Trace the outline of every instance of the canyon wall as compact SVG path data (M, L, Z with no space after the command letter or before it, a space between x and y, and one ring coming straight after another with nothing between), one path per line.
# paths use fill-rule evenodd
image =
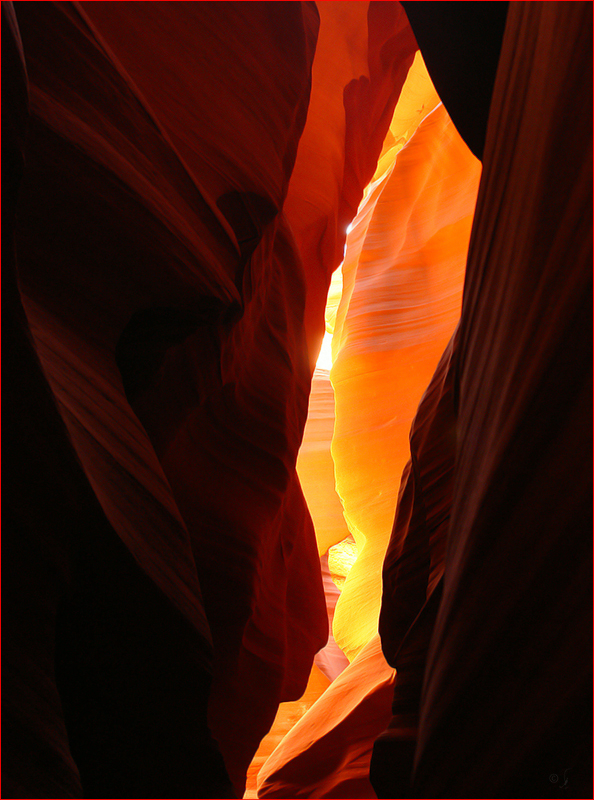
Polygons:
M13 33L15 108L29 110L27 138L16 141L13 158L25 153L16 227L15 329L27 348L38 386L24 404L15 387L14 413L23 419L23 440L15 441L8 464L20 490L12 495L16 520L8 532L19 577L37 573L27 569L26 547L15 547L24 526L33 551L41 538L61 570L47 569L35 588L25 579L11 584L5 611L23 625L12 698L15 716L11 740L18 751L4 775L13 794L78 794L80 783L88 796L224 796L242 793L248 765L280 702L299 698L306 686L314 655L327 641L327 618L315 533L294 466L306 419L311 377L324 327L324 306L331 274L341 261L346 228L371 177L416 45L400 4L376 3L25 3L17 4ZM48 410L35 447L48 455L39 475L26 473L32 445L27 429L44 395ZM54 493L50 504L37 489L46 471L73 488ZM50 699L44 734L24 710ZM8 383L17 387L25 357L12 363ZM28 758L44 764L32 791ZM53 469L48 450L52 435L60 440ZM43 662L43 680L33 678Z
M591 795L591 528L591 464L592 190L591 113L583 107L592 79L591 4L510 3L485 142L483 172L469 253L459 335L452 348L450 366L440 365L412 430L413 456L385 565L381 632L386 656L404 680L395 690L392 723L375 748L372 781L381 797L557 796L561 789L576 798ZM406 713L417 744L406 771L393 768L404 757L398 731L398 714ZM442 535L449 516L447 543Z
M334 360L330 374L335 396L334 429L327 423L324 451L334 464L335 485L342 502L344 519L356 543L357 558L341 591L332 622L334 638L351 663L279 745L260 771L258 782L260 797L375 797L368 776L372 744L388 722L394 676L382 653L377 632L382 588L381 570L397 500L400 476L410 454L408 434L415 411L459 317L464 271L481 166L458 134L435 91L422 59L418 53L399 98L375 173L349 231L342 271L342 295L336 308L331 297L328 313ZM320 484L308 499L314 518L329 511L330 488L323 496ZM322 517L318 537L321 552L344 536L341 529L330 539L332 528ZM313 485L315 465L311 461L307 427L302 460Z
M511 3L499 60L503 4L458 4L436 34L430 3L343 2L57 3L3 3L3 304L5 434L4 438L4 797L239 797L260 741L258 791L261 797L425 797L590 795L591 497L591 3ZM496 48L474 59L488 33L467 22L497 5ZM334 546L358 555L340 590L330 582ZM333 370L313 372L325 327L333 332ZM332 274L341 265L342 291L325 307ZM439 98L418 51L413 29L439 86Z

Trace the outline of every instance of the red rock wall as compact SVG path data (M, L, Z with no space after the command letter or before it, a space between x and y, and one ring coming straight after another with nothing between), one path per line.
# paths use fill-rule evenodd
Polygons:
M64 712L86 794L109 797L117 783L129 795L213 796L231 791L218 769L203 707L208 696L208 724L221 748L236 793L242 791L246 769L280 702L302 695L315 653L327 640L327 620L314 531L295 470L331 271L340 263L346 228L372 172L416 44L399 4L225 3L155 3L21 3L17 8L29 81L30 119L17 229L20 288L37 354L65 429L70 457L79 462L97 513L110 530L66 549L72 581L61 594L85 595L85 602L71 601L65 619L48 627L47 649L57 643L61 692L68 695ZM192 671L200 677L199 710L189 702L182 734L171 735ZM165 761L177 747L178 778L169 786L153 764ZM182 647L173 636L156 635L151 646L150 620L169 631L172 617L184 631ZM161 742L167 730L171 745L151 760L150 736ZM135 700L116 715L117 695L129 691ZM142 706L155 707L159 678L167 687L153 716ZM77 653L74 641L85 638L84 656ZM84 686L68 694L84 672Z
M354 724L345 710L355 688L348 678L368 648L363 650L278 746L259 773L259 796L375 797L366 779L371 752L366 746L378 733L390 699L393 711L388 727L375 743L371 778L380 797L553 796L561 788L580 798L591 794L587 651L590 645L589 579L591 514L586 499L591 449L583 437L589 428L591 293L591 138L588 115L568 113L587 94L590 10L584 3L570 8L516 4L510 13L485 153L485 172L469 258L462 323L446 347L413 420L410 443L412 457L404 469L395 523L385 563L380 628L384 653L397 671L395 685L374 708L375 690L360 695L354 706L367 711ZM355 466L364 462L358 453L374 443L365 425L380 403L361 403L368 360L344 376L356 386L340 414L340 385L336 385L337 417L347 432L333 442L338 484L349 520L349 495L340 482L340 446ZM349 283L347 250L343 303L350 311L359 280L364 287L366 260L364 238L358 234L366 204L352 228L350 256L357 269ZM363 591L335 627L344 637L360 635L367 596ZM361 469L352 491L374 491L382 482ZM560 153L561 119L573 118L570 150ZM363 352L361 323L341 346ZM369 662L357 678L360 689L374 669ZM365 430L359 451L346 437ZM355 510L370 516L369 495ZM562 40L573 43L561 57ZM369 336L383 328L368 324ZM362 422L352 424L359 408ZM552 631L561 647L552 647Z
M262 796L373 796L368 774L372 740L388 724L372 759L373 782L379 796L544 796L552 791L588 797L588 698L590 517L589 464L591 289L591 5L584 3L513 3L494 94L460 325L416 410L458 317L460 286L479 169L441 108L423 114L435 92L420 81L393 114L417 46L399 3L21 3L12 26L2 25L8 93L3 139L5 262L9 267L6 325L9 434L6 453L9 578L5 596L5 795L17 797L224 797L242 793L249 762L282 700L297 699L306 687L315 653L327 640L327 619L315 535L296 470L331 273L342 260L346 230L370 181L344 264L345 293L335 322L336 463L338 489L361 554L336 609L334 634L353 660L270 756L259 777ZM380 569L402 469L405 475L387 562L381 625L386 664L376 635ZM409 469L407 429L416 412Z
M398 669L392 722L373 752L372 778L379 797L557 796L560 789L577 798L591 795L591 687L588 663L591 644L591 508L590 497L591 323L591 115L584 102L591 89L591 5L581 3L511 3L487 131L483 174L469 254L460 328L448 374L441 364L412 429L413 462L404 486L386 562L381 631L386 658ZM445 571L436 591L430 594L439 561ZM449 530L445 554L440 530L449 515ZM404 749L402 728L412 729ZM443 436L448 427L456 436Z

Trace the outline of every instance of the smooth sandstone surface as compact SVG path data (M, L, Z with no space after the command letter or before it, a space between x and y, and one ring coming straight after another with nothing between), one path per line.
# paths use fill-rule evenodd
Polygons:
M381 651L380 636L376 635L287 734L262 767L258 776L258 797L343 797L372 798L376 796L369 782L369 763L373 741L390 719L390 703L394 682L394 672L385 661Z
M400 2L3 3L3 392L10 424L3 444L5 548L3 702L3 795L15 797L221 797L246 796L339 797L591 796L591 613L591 118L591 3L511 3L485 138L482 134L492 88L481 89L477 125L454 77L478 44L439 32L440 59L455 101L483 159L483 172L437 98ZM314 370L324 329L334 332L332 372ZM452 26L463 22L465 4L452 4Z
M337 490L343 502L347 523L357 543L359 555L343 590L334 621L334 636L349 658L353 658L377 630L381 593L381 567L392 524L401 473L409 456L408 434L416 408L459 317L464 270L481 166L462 141L441 104L429 108L436 95L427 76L425 86L428 112L402 150L395 143L382 159L384 171L371 185L349 235L343 272L343 294L337 314L333 343L334 361L331 372L336 401L336 421L332 447ZM395 124L411 127L407 115L396 110ZM417 81L410 89L418 102Z
M371 177L416 45L400 4L156 3L24 3L16 7L27 71L30 115L16 237L20 289L35 347L76 459L122 549L114 560L130 559L148 583L138 590L138 609L153 590L155 603L189 625L193 666L203 675L209 710L195 712L196 726L179 752L185 760L175 792L197 796L210 773L199 758L192 772L192 750L205 752L210 731L219 745L236 793L242 793L246 770L280 703L303 695L315 653L327 642L327 615L314 528L294 469L306 419L311 377L324 325L324 306L331 274L341 261L347 226ZM109 686L93 688L90 671L88 688L68 701L67 725L77 725L77 762L87 761L82 778L87 792L105 796L123 768L115 743L99 769L98 740L109 741L115 720L102 711ZM74 628L60 627L59 656L74 676L86 667L71 661L70 645L82 629L89 638L89 655L118 634L94 627L84 605ZM148 746L126 757L131 794L146 792L155 761ZM133 716L117 720L121 745L158 728L160 709L147 727L137 706ZM68 555L73 584L85 586L93 560L80 562ZM131 647L126 674L141 673L142 651ZM170 642L172 665L186 647ZM54 621L48 627L48 644L56 637Z
M303 438L297 460L297 470L302 488L313 520L318 548L320 555L326 554L329 548L345 539L349 534L340 499L335 489L335 469L331 451L331 447L335 422L335 397L328 370L317 368L314 372L309 400L308 415Z
M418 53L397 103L374 178L352 224L342 268L342 296L338 304L331 288L327 311L328 327L335 326L332 347L335 360L330 373L335 395L336 417L332 436L330 410L321 408L315 374L310 403L310 414L298 465L316 528L320 552L337 539L328 518L333 507L334 487L321 482L324 474L330 475L329 438L331 434L333 471L348 527L355 539L357 557L345 581L333 615L333 635L342 652L353 662L370 641L375 642L374 669L390 673L378 645L377 630L381 593L381 569L398 494L400 475L410 453L408 434L414 412L458 318L465 262L481 166L458 136L434 89ZM369 684L367 697L362 666L356 672L345 670L308 713L308 717L283 740L259 773L260 796L374 797L368 776L372 742L389 716L390 692ZM358 703L334 731L326 718L331 703L342 709L349 680L358 680ZM324 451L328 472L313 472L312 448ZM376 713L367 726L360 725L360 716L373 707ZM326 434L322 438L322 417L326 421ZM437 204L434 192L445 201ZM316 490L307 494L310 481Z
M378 797L559 796L588 797L592 793L591 770L591 620L591 513L590 491L591 445L583 437L591 422L591 206L591 113L574 113L591 82L591 5L511 3L504 35L484 148L484 168L470 246L460 326L433 377L410 433L413 455L404 483L384 570L384 595L380 628L385 657L397 670L392 720L376 744L370 771ZM561 122L572 118L570 133Z
M511 4L494 91L485 148L484 170L469 255L456 368L457 451L442 598L428 651L413 790L421 795L463 796L488 789L495 797L512 794L552 796L562 790L583 798L592 793L591 664L591 530L591 441L592 373L592 237L592 121L579 99L590 95L592 61L591 4ZM475 709L461 725L464 703ZM572 118L569 132L561 120Z

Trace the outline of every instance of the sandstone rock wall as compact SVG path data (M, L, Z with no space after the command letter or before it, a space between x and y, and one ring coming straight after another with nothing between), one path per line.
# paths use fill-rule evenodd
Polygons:
M75 503L104 521L107 532L95 533L83 522L84 536L64 545L54 542L57 509L41 507L34 536L49 537L69 567L65 586L50 578L53 605L67 610L47 624L44 658L55 648L62 678L47 674L50 688L59 680L67 709L54 708L55 726L66 724L85 792L92 796L155 791L195 797L231 791L214 755L217 740L236 792L241 793L250 758L273 721L279 701L297 699L305 689L314 655L327 641L327 619L314 528L294 469L306 419L311 377L324 324L324 305L331 274L341 260L346 229L371 175L416 46L400 4L369 3L155 3L20 3L16 8L27 74L30 112L16 234L20 290L34 346L58 414L48 426L59 427L87 490ZM154 756L154 747L175 724L192 669L201 688L178 737L168 736L176 750L179 776L167 789L160 769L167 758ZM185 631L180 640L160 633L149 646L151 620L171 618ZM19 504L37 504L34 485L28 482ZM10 614L28 596L25 586L13 602ZM134 697L117 713L117 695ZM168 688L156 703L158 679ZM87 642L78 655L75 640Z

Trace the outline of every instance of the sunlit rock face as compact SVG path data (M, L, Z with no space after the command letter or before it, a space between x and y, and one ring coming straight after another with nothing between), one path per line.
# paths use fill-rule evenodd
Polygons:
M334 463L331 454L331 445L334 428L334 394L327 370L316 368L313 376L308 415L303 438L297 461L297 470L302 487L314 524L321 566L329 625L329 637L326 646L316 654L315 663L331 681L349 664L347 658L334 640L332 629L335 608L343 585L356 557L354 541L350 535L344 517L342 505L335 489Z
M305 690L299 700L281 703L279 707L271 729L261 742L251 762L247 773L245 798L254 798L258 796L257 787L258 775L262 767L282 740L315 703L330 683L329 678L314 664Z
M320 3L320 33L312 73L312 100L285 207L292 220L292 226L306 268L319 270L321 266L336 268L343 259L346 228L355 214L359 200L373 174L402 85L408 74L416 47L399 6L372 4L368 13L360 3ZM319 369L314 372L307 425L297 464L298 473L315 523L319 552L323 554L333 545L337 545L349 536L341 504L335 491L334 465L330 452L334 423L334 396L326 371ZM312 334L310 352L317 354L324 328L324 312L327 300L326 294L309 293L306 317L311 314L318 327ZM316 659L316 665L333 679L349 663L332 638ZM331 623L338 594L329 574L325 574L326 594L329 618ZM370 159L357 140L359 124L365 125L367 141L376 155ZM319 166L314 183L310 171L301 174L301 155ZM290 704L280 713L269 736L275 737L292 709ZM386 68L391 72L393 82L392 91L378 85L378 79ZM345 580L352 558L339 566L341 584ZM390 55L390 60L381 65L378 59L379 46ZM346 33L348 58L336 45ZM376 127L369 123L379 112L382 122ZM326 325L332 331L334 315L332 311ZM336 94L336 84L348 87L343 93ZM395 57L397 51L405 58L401 61ZM344 170L340 165L341 153L344 160ZM339 291L332 295L338 303Z
M376 635L290 731L262 767L258 776L258 797L335 797L372 798L376 796L369 781L369 763L374 740L390 719L390 706L394 682L394 671L387 665L381 651L380 636Z
M349 658L353 658L377 630L381 591L380 570L393 519L400 477L409 455L409 430L416 408L458 319L466 257L481 166L462 141L435 92L420 58L412 71L395 114L378 169L349 234L343 268L343 294L337 314L333 343L334 362L331 373L336 399L336 420L332 451L335 464L337 490L343 502L347 523L356 541L359 555L343 590L334 621L334 636Z
M338 588L342 589L349 574L358 556L358 552L356 543L350 534L346 539L333 546L329 549L328 560L328 566L331 578Z
M332 621L335 641L352 662L279 745L260 771L258 781L260 797L375 797L368 775L373 742L389 721L393 689L393 673L382 655L377 634L383 556L391 530L401 472L410 454L408 431L418 403L458 319L465 262L481 166L459 137L434 90L421 58L417 55L398 102L374 177L349 233L342 271L342 296L338 305L335 292L330 292L327 327L334 330L332 347L335 361L330 374L335 392L336 418L331 447L336 481L351 536L328 549L329 568L338 570L341 592ZM321 489L307 498L313 515L327 513ZM310 449L307 427L303 445L305 467ZM319 404L309 405L318 431ZM330 534L320 544L321 551L333 540ZM317 533L324 538L327 528L322 527Z
M329 627L329 635L327 645L315 655L314 664L332 681L350 664L347 658L334 640L332 629L335 610L342 586L351 567L351 564L337 566L340 574L336 573L337 565L329 563L329 555L325 554L320 560L327 608Z
M335 488L335 478L334 463L331 453L331 444L334 431L335 413L334 391L327 370L316 368L312 381L307 421L305 426L303 439L297 459L297 470L305 498L313 520L318 548L320 555L325 554L331 546L338 544L350 534L344 518L342 505Z
M301 138L284 208L292 229L306 275L309 279L305 313L308 346L313 370L324 331L323 319L330 275L342 262L346 229L355 215L364 190L372 178L392 115L417 47L405 14L399 3L367 2L325 2L315 4L319 15L319 31L311 75L312 87L306 125Z
M591 796L589 760L591 496L590 492L591 328L591 3L512 3L496 84L460 324L455 330L479 166L461 142L428 79L400 3L324 2L17 3L15 15L3 5L4 140L3 229L8 281L3 396L9 410L3 542L9 566L2 608L9 621L5 662L3 795L15 797L241 797L251 759L249 794L269 797L542 796L549 792ZM328 373L312 376L325 326L334 333L334 419ZM384 568L384 605L377 637L381 564L391 528L393 534ZM343 261L324 320L329 280ZM463 96L467 121L475 107Z

